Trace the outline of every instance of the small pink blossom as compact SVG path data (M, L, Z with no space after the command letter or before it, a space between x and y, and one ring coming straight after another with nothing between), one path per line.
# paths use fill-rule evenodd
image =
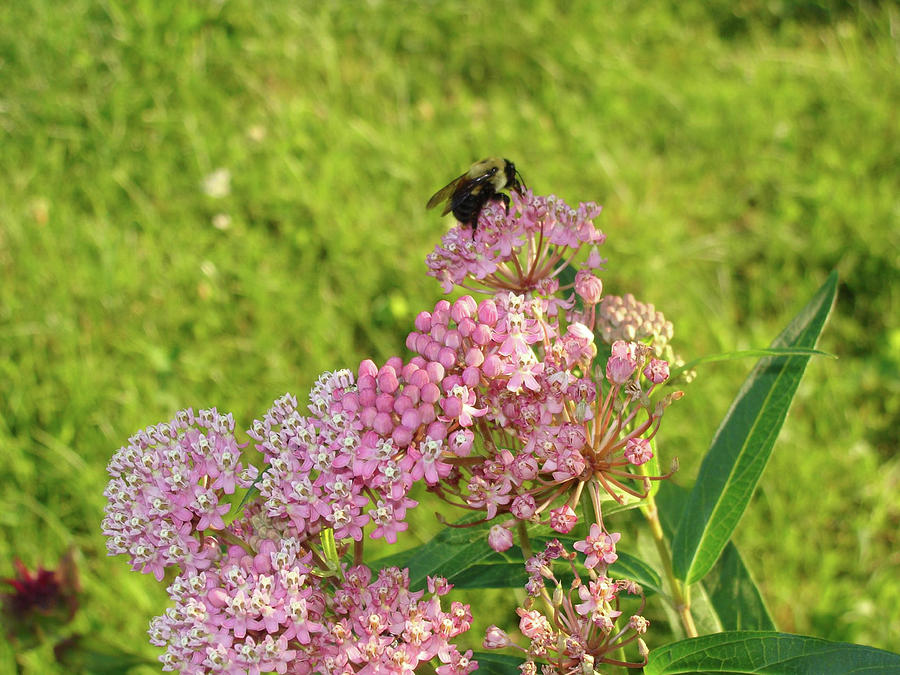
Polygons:
M592 523L589 534L586 539L575 543L573 549L586 554L585 567L593 568L600 564L610 565L618 559L615 549L615 545L621 537L620 533L607 534L597 523Z
M565 534L572 530L577 523L577 513L567 504L550 511L550 526L554 531Z
M669 378L669 366L666 361L654 358L650 360L648 364L644 367L643 373L646 378L655 384L660 384Z
M641 438L629 438L626 442L624 454L625 458L632 464L637 465L641 465L652 459L653 455L649 439Z

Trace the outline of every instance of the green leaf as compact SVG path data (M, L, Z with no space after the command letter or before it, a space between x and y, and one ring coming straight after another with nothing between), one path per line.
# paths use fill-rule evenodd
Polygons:
M370 565L375 569L392 566L410 567L410 588L419 588L424 585L426 576L444 575L456 588L464 589L524 587L528 577L524 567L524 556L518 545L502 553L495 552L488 546L486 536L487 525L479 525L471 528L445 530L422 546L375 561ZM638 558L625 552L619 552L619 558L609 569L610 577L631 579L645 587L648 595L660 591L661 583L660 577L652 567ZM552 537L543 536L534 537L531 542L534 551L541 551ZM570 550L577 539L570 537L556 537Z
M618 579L628 579L638 582L645 590L647 596L653 593L663 593L661 580L657 572L648 564L639 558L624 552L617 552L618 558L616 562L609 567L609 576Z
M724 630L775 630L775 625L758 588L751 576L734 542L729 542L717 562L699 585L701 592L693 595L692 604L695 609L700 609L701 602L706 602L707 610L716 614L718 625L716 632ZM670 537L686 506L690 491L665 480L656 499L664 531ZM700 619L695 614L695 621Z
M736 546L730 541L724 549L719 559L701 583L708 597L710 604L720 619L723 630L729 631L752 630L774 630L776 627L757 587L749 573Z
M689 584L699 580L712 568L734 531L762 474L810 356L782 356L768 356L760 360L747 379L718 430L704 459L672 544L673 565L676 576ZM832 273L813 298L774 341L773 348L814 348L833 304L837 286L837 273Z
M475 526L460 528L447 527L429 541L418 547L374 562L371 567L377 568L394 565L409 568L411 590L425 587L426 576L444 576L453 583L457 583L486 559L496 554L487 544L487 532L492 524L483 523Z
M668 675L678 673L765 673L818 675L822 673L879 673L900 673L900 655L865 646L834 642L812 637L766 631L754 632L747 631L714 634L672 643L653 651L644 670L646 675Z
M478 651L473 654L472 659L477 661L479 665L477 672L480 674L493 675L521 675L519 667L525 660L521 657L489 652Z
M766 349L759 349L739 350L697 358L686 364L671 371L668 382L674 381L679 375L700 365L706 363L741 359L751 357L776 356L790 356L794 355L807 356L824 356L832 358L838 358L830 353L815 349L797 348L768 348Z

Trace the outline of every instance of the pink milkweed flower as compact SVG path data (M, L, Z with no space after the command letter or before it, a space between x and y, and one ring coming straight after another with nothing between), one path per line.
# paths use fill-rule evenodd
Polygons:
M550 527L554 530L560 533L565 534L572 530L577 522L577 515L573 509L567 504L550 511Z
M606 565L610 565L618 559L615 549L615 545L621 537L620 533L607 534L597 523L592 523L589 534L586 539L575 543L573 549L586 554L585 567L592 569L602 562Z

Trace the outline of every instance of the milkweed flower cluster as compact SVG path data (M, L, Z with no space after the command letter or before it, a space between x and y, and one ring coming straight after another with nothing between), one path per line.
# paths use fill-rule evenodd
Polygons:
M480 437L464 460L450 460L456 468L454 484L442 483L442 495L452 503L482 511L488 521L500 513L509 513L517 520L541 521L564 533L576 524L571 506L587 484L598 484L609 498L621 502L646 496L650 480L659 478L639 468L654 457L652 442L666 407L682 395L678 392L661 395L661 387L669 377L668 361L657 358L649 340L617 339L600 355L594 330L613 321L615 303L602 304L603 285L596 272L603 262L596 250L606 237L590 222L600 208L589 203L572 210L557 199L514 193L509 216L499 204L484 209L475 232L461 226L450 232L428 259L430 273L470 289L480 283L486 298L477 303L471 296L437 303L433 311L420 313L406 346L421 355L453 350L454 360L446 353L447 377L460 380L481 416L476 425ZM511 520L493 529L490 544L499 551L511 547ZM567 286L558 281L583 246L590 250ZM499 233L518 232L511 247L500 246ZM670 338L672 325L663 323L659 332ZM568 297L559 297L567 288L575 291Z
M500 201L491 201L480 213L476 237L467 228L457 227L448 232L432 254L427 257L428 274L439 280L445 292L449 292L455 287L501 289L522 293L534 290L555 291L555 277L570 263L582 246L597 247L605 241L605 235L592 225L592 219L599 215L602 207L592 202L582 203L576 210L555 196L536 196L530 191L513 191L509 212ZM592 269L600 268L605 261L593 247L585 263Z
M456 352L434 343L406 363L396 356L379 368L370 360L363 361L355 377L349 370L323 374L310 394L309 415L301 415L295 397L288 395L277 401L262 420L256 421L249 432L268 465L257 484L265 513L272 522L287 522L293 535L304 540L330 527L336 539L362 540L364 527L372 523L371 536L394 543L399 533L406 530L405 515L417 503L407 496L414 482L421 480L433 487L448 477L453 467L447 459L466 455L475 435L469 428L485 411L472 406L475 395L460 377L447 376L447 366L455 366Z
M588 538L573 545L577 551L588 552L584 564L589 574L586 581L580 576L575 562L577 555L567 550L557 539L549 542L544 551L525 561L530 578L526 587L530 599L517 610L521 635L527 642L527 646L521 646L502 629L492 625L487 631L482 645L489 649L514 648L525 654L527 660L521 667L522 672L561 675L592 673L603 663L628 667L640 667L646 664L647 649L640 637L647 631L650 622L641 615L646 602L641 587L633 581L615 580L607 576L607 568L616 558L612 538L595 523ZM622 661L611 654L636 641L642 660L638 662ZM622 594L639 597L639 607L626 621L622 621L621 598ZM566 589L554 570L556 560L566 565L573 579ZM543 599L546 610L535 608L536 599ZM599 548L603 551L602 556L596 554ZM538 671L538 663L546 664Z
M133 570L151 573L161 582L168 566L190 571L206 569L219 553L205 538L206 531L225 530L224 517L231 508L221 497L233 494L237 487L249 488L258 474L255 466L241 464L241 449L234 434L234 421L231 415L222 415L214 408L200 411L196 417L191 409L181 411L169 422L150 427L133 435L125 446L118 450L107 467L111 477L104 494L108 501L102 526L110 555L129 554Z
M468 629L472 619L468 607L453 602L449 611L443 611L439 598L451 588L445 582L430 580L431 597L425 599L423 591L410 591L408 575L397 568L383 568L375 578L365 565L345 569L343 575L329 575L316 567L311 552L304 552L297 539L285 538L277 544L266 539L255 556L238 546L231 546L224 557L205 571L179 575L167 590L174 604L165 614L150 621L151 644L167 648L161 660L164 670L189 674L217 672L273 672L305 675L313 673L407 673L436 656L442 664L436 672L446 675L464 675L478 667L470 652L461 653L448 641Z
M659 474L654 441L665 409L682 394L664 392L670 366L656 349L660 339L671 339L671 325L648 306L606 302L600 273L606 261L598 252L606 237L592 224L601 207L589 202L573 209L557 198L513 192L509 212L493 201L482 210L477 229L454 227L426 261L446 292L458 286L472 292L419 313L405 343L411 355L322 374L302 407L294 395L284 394L238 441L232 417L213 410L181 411L172 421L138 432L111 459L104 530L110 555L128 554L133 568L163 579L170 567L178 575L168 589L173 605L150 625L151 642L165 648L164 669L193 673L410 673L426 661L440 675L468 674L478 664L451 642L471 626L471 608L455 601L444 611L438 598L450 590L446 581L429 580L429 593L410 587L408 570L366 568L363 543L370 537L393 543L407 530L406 515L417 503L409 494L419 482L441 499L480 515L471 524L493 521L486 543L499 552L511 548L517 525L545 526L568 534L580 519L575 509L586 488L594 508L588 536L574 545L591 577L563 592L551 569L554 560L575 560L558 542L527 562L529 603L519 609L521 631L529 640L525 673L542 659L550 672L586 672L590 663L613 662L607 655L647 627L638 616L622 626L618 593L641 595L636 584L606 576L621 536L603 526L602 502L641 500ZM236 508L226 498L238 488L251 490ZM540 597L552 608L541 615L532 605ZM495 630L492 647L513 645ZM551 597L543 580L556 583Z

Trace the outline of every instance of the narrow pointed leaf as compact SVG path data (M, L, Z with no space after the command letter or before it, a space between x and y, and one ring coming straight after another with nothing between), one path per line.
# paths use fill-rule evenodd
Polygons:
M766 631L755 632L747 631L714 634L672 643L652 651L644 671L646 675L670 675L680 673L768 673L782 675L819 675L823 673L860 674L874 674L900 673L900 655L865 646L828 641L818 638Z
M760 360L745 382L718 430L704 459L672 544L673 565L676 576L689 584L698 581L711 569L733 533L762 474L810 356L767 356ZM773 348L814 348L833 304L837 286L837 275L833 272L816 294L772 344Z
M682 366L671 370L668 382L674 381L683 373L693 369L699 365L707 363L741 359L751 357L774 356L787 355L824 356L832 358L838 358L834 355L817 349L795 348L769 348L765 349L738 350L730 352L699 357Z

